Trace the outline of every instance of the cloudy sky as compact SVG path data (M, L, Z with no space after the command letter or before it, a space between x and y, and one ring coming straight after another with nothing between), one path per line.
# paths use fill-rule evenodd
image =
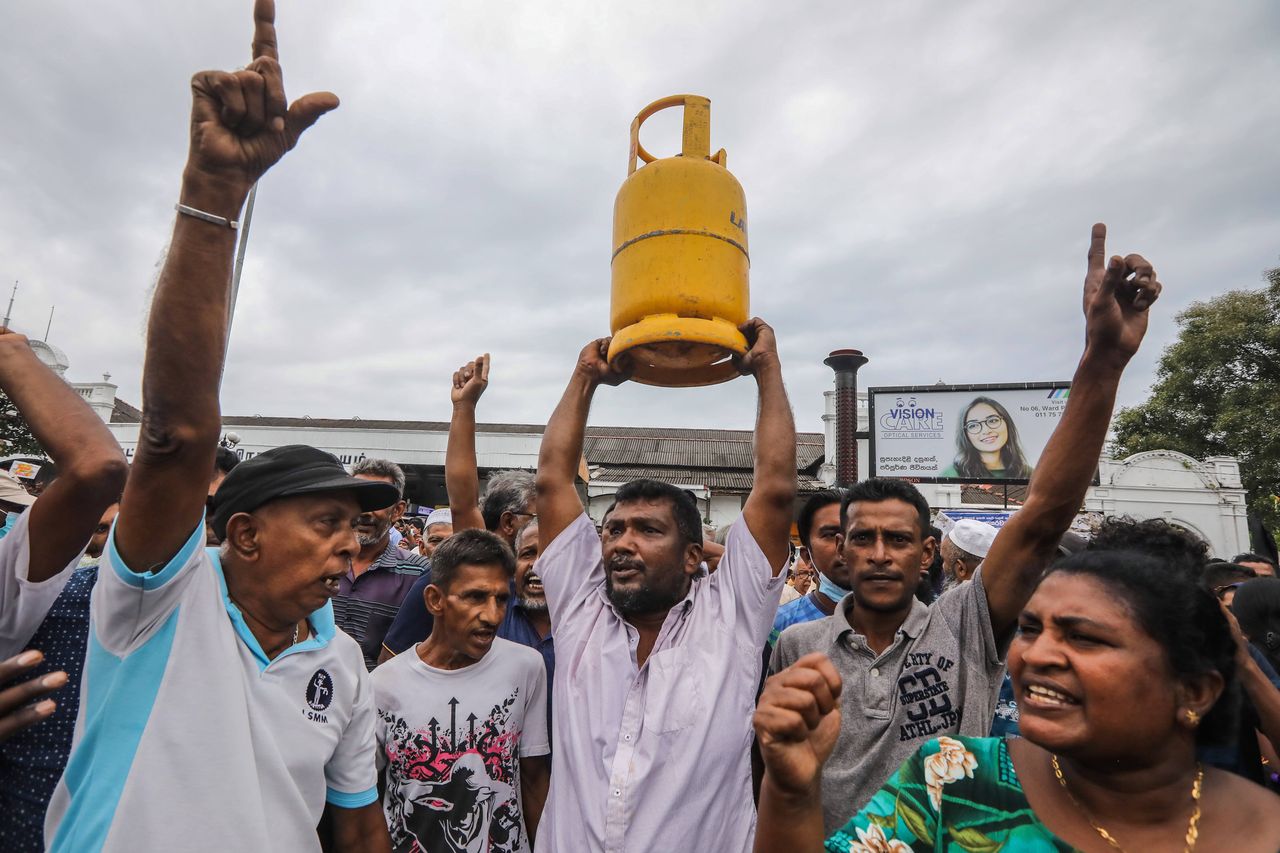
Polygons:
M1147 254L1166 286L1144 349L1127 374L1121 402L1140 402L1181 307L1230 289L1260 287L1262 270L1280 264L1280 50L1280 7L1273 3L885 3L650 0L644 3L281 0L277 21L289 95L329 88L343 100L261 184L222 397L226 414L447 419L449 374L477 352L493 352L494 368L481 420L544 423L583 342L607 333L612 200L625 174L628 122L650 100L685 91L712 98L712 148L725 147L751 210L752 310L774 324L800 427L815 431L831 373L820 361L834 347L860 347L871 357L862 385L1069 379L1081 347L1080 289L1091 222L1109 223L1112 252ZM185 149L189 74L204 67L233 68L248 61L251 0L188 2L9 0L0 10L0 282L21 281L13 326L39 338L55 304L51 340L70 355L72 380L91 381L109 370L124 399L138 402L146 304L171 223ZM749 379L708 390L603 389L592 420L601 424L750 427L755 407ZM669 112L648 122L643 142L656 154L676 151L679 117Z

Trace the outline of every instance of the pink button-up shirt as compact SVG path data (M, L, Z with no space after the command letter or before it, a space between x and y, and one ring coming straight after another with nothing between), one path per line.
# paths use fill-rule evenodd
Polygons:
M751 851L756 821L750 770L751 721L765 644L776 612L785 571L776 577L744 521L733 524L716 574L694 580L688 595L669 612L645 665L636 667L637 632L607 601L600 539L585 513L553 540L535 566L544 584L557 646L553 720L554 764L549 797L536 840L537 853L571 853L641 851Z

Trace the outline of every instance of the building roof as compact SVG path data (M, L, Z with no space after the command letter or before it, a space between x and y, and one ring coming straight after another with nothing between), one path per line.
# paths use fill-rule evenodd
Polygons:
M596 480L627 480L645 477L675 482L699 483L713 489L747 492L751 487L754 462L752 430L587 426L583 454ZM449 422L369 419L335 419L300 417L223 416L223 426L359 430L412 431L447 433ZM826 487L813 476L824 458L824 436L820 433L797 433L797 467L801 491L815 491ZM523 424L478 423L477 433L542 434L543 425ZM140 423L141 411L117 398L111 421L119 423Z
M608 465L661 466L753 470L753 431L614 427L588 427L584 447L584 455L590 464ZM806 470L824 454L824 437L817 433L797 433L797 469Z
M591 471L591 482L622 483L638 479L654 479L676 484L701 485L713 491L747 493L752 489L753 477L751 469L741 470L690 469L686 468L633 466L629 465L593 465ZM815 492L828 488L822 481L810 475L801 473L798 477L798 488L801 493Z
M961 492L961 505L976 505L989 506L1005 503L1005 486L1001 485L973 484L963 484ZM1008 485L1007 489L1008 503L1011 507L1020 507L1026 499L1029 487L1025 485Z
M135 407L117 397L114 401L113 405L113 409L110 421L113 423L141 423L141 411Z

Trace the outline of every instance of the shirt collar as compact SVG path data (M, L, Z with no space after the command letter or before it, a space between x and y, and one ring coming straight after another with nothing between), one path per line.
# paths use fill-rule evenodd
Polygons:
M260 670L288 655L325 648L335 635L336 625L331 600L308 616L309 634L306 640L294 644L283 651L274 659L268 659L257 639L249 629L239 608L230 598L218 548L207 548L207 553L215 571L225 609L236 633L252 654Z
M834 614L830 618L830 639L833 644L839 640L846 634L862 635L852 626L850 616L854 603L854 593L849 591L838 603ZM929 608L913 595L912 606L905 619L896 632L903 634L912 639L918 638L923 630L928 618Z

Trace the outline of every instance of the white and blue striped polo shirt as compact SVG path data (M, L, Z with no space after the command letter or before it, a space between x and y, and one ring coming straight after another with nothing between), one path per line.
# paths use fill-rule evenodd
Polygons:
M269 661L228 595L217 551L203 548L203 521L174 558L159 572L137 575L122 564L112 533L92 598L88 649L74 749L48 810L45 834L50 853L90 853L94 851L320 851L316 830L326 802L350 809L377 802L373 694L358 644L336 629L330 603L310 615L311 636Z

